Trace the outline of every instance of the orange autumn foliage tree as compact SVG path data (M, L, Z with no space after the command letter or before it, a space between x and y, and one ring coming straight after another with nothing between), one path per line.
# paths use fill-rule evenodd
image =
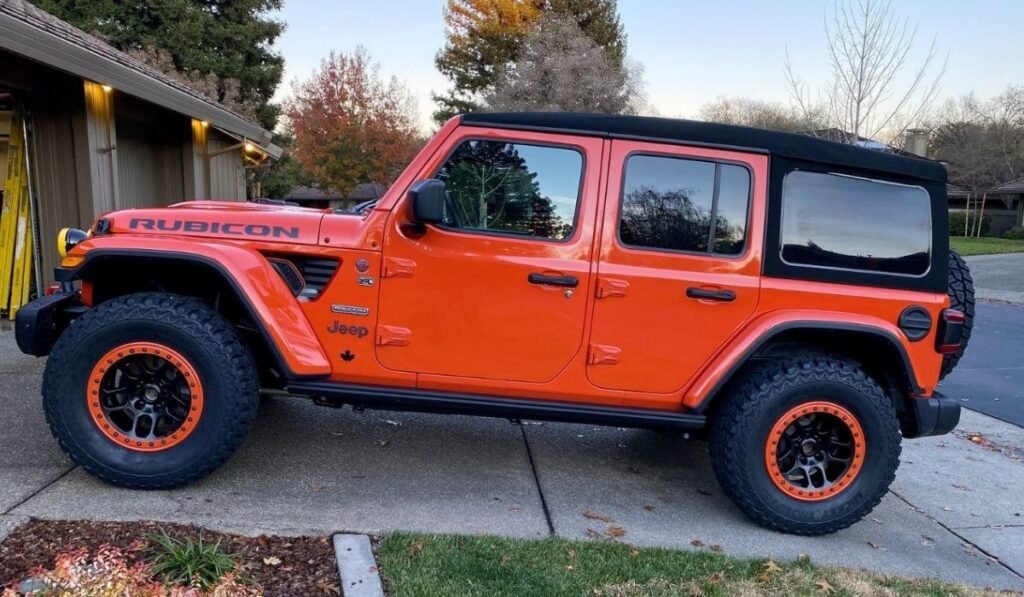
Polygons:
M544 6L544 0L448 0L444 12L444 19L447 35L446 43L435 59L435 63L441 73L452 82L453 88L445 96L435 95L439 108L434 115L435 121L441 123L457 113L474 111L479 108L476 95L488 89L496 80L500 68L514 60L518 54L519 47L538 19Z
M331 53L307 81L293 83L293 98L287 102L285 111L294 136L293 153L306 173L322 187L347 195L360 183L378 182L387 185L394 181L421 145L417 132L415 104L405 85L395 78L383 80L379 72L379 65L373 62L365 49L359 48L353 54Z

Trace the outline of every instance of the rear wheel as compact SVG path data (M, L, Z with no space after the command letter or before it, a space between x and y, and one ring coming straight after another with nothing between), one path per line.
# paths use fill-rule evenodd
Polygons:
M975 291L972 277L968 266L964 259L954 250L949 250L948 279L948 293L950 300L950 308L958 310L964 314L963 333L959 349L957 352L944 355L943 358L940 379L946 377L957 365L966 350L972 331L975 312Z
M818 535L838 531L860 520L878 504L894 478L901 450L898 421L893 407L878 385L853 363L821 355L803 355L760 364L732 387L713 419L709 438L712 467L725 493L756 523L783 532L805 535Z
M66 452L92 474L112 484L141 489L172 488L200 479L226 461L242 442L255 416L258 399L258 380L252 356L229 322L208 306L194 299L168 294L150 293L124 296L103 303L81 316L60 338L48 360L43 381L44 407L51 431Z

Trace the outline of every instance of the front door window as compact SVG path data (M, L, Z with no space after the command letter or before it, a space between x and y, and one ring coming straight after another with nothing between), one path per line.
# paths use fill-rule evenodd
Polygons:
M435 175L446 183L450 198L445 214L444 224L451 228L509 234L556 240L563 240L571 236L575 226L583 164L583 157L577 150L488 140L472 140L460 144Z

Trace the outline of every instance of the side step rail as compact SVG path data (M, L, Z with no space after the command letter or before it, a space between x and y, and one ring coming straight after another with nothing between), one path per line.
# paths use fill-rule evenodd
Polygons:
M706 417L700 414L658 410L600 406L567 402L558 402L451 393L407 388L395 388L324 382L297 382L288 383L288 393L309 396L319 403L349 404L356 408L437 413L445 413L504 418L569 422L612 426L659 429L699 429L705 427Z

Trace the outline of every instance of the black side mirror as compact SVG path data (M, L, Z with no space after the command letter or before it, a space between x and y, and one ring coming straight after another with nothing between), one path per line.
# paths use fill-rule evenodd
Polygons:
M444 210L446 199L446 183L437 179L429 179L416 182L409 191L410 216L413 221L420 223L440 223L444 217Z

